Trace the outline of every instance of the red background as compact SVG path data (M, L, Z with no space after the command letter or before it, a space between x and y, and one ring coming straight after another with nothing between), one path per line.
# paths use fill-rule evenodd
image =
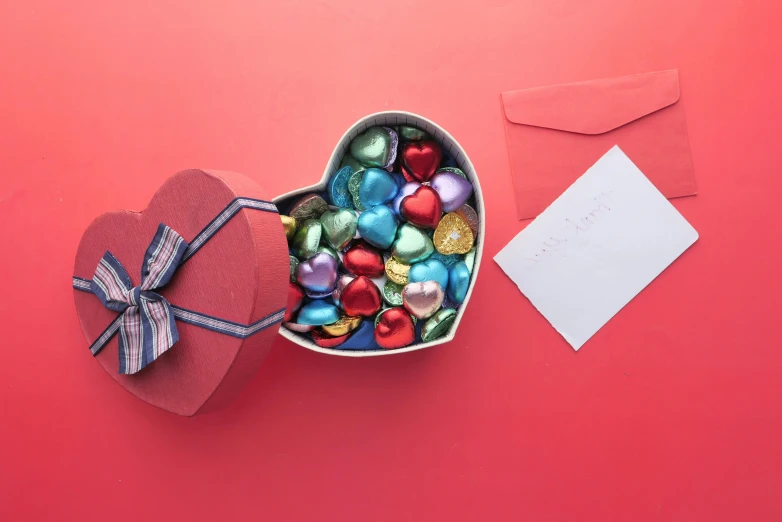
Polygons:
M782 76L779 72L781 16L777 2L579 0L486 0L472 6L442 1L199 2L5 2L0 9L0 270L4 276L0 312L0 519L5 520L498 520L692 521L780 520L782 355L779 338L780 236ZM274 195L318 180L335 141L361 115L389 108L415 111L440 123L465 146L481 178L488 208L485 262L462 327L451 345L401 356L356 360L319 355L280 339L252 384L225 410L191 419L175 417L136 400L111 381L89 354L76 318L69 282L79 235L96 215L113 208L142 208L165 177L190 165L232 169L252 175ZM577 353L572 351L490 259L523 225L516 220L498 96L504 90L678 67L700 195L673 202L700 233L700 240Z

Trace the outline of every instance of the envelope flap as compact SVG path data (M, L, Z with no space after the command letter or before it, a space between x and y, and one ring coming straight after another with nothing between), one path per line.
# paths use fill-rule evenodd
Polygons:
M614 129L675 103L679 98L679 82L677 70L664 71L527 89L502 93L502 100L505 116L514 123L586 134L600 134Z

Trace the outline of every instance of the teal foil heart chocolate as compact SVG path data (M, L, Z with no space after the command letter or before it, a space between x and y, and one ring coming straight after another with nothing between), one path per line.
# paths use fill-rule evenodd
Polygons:
M353 238L357 229L357 217L354 211L344 209L337 210L328 210L321 215L320 220L322 227L322 235L331 247L337 250L342 250Z
M449 272L447 267L440 261L430 257L429 259L413 264L410 269L408 275L408 279L410 283L416 282L435 281L439 284L444 291L448 287L449 279ZM468 281L469 283L469 274Z
M321 300L315 300L302 307L299 311L297 319L297 323L303 325L311 325L318 326L332 324L339 320L340 314L337 307Z
M359 190L359 198L361 203L365 208L369 208L386 203L394 199L399 189L397 182L392 175L384 170L376 168L370 168L365 170L364 174L361 180Z
M461 304L466 297L470 282L471 272L466 263L462 261L452 266L449 271L449 276L447 290L447 295L450 300L456 304Z
M391 246L395 239L397 231L397 219L393 212L388 206L383 205L379 205L361 213L358 218L357 229L362 238L371 244L379 248L385 249Z
M322 224L316 219L309 219L300 225L292 242L292 249L294 254L301 260L305 260L316 254L320 243L322 232Z
M404 263L410 264L422 261L430 257L434 250L434 246L431 239L422 231L414 226L409 224L404 224L398 228L396 240L394 241L392 251L393 256Z
M348 182L354 170L349 166L345 166L332 176L327 186L328 194L331 204L343 208L353 208L353 199L348 187Z
M373 167L386 168L393 164L396 159L398 140L397 134L391 128L375 126L368 129L363 133L352 140L350 147L350 154L363 165L367 167Z

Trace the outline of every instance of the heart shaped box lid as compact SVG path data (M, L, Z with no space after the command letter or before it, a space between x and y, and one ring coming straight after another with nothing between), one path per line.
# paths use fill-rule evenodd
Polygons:
M147 208L143 212L114 211L101 215L90 224L83 236L76 255L74 276L90 281L105 252L109 251L124 266L134 287L139 285L144 255L160 223L165 224L190 243L209 227L219 227L214 235L177 269L169 284L156 291L172 305L241 325L258 324L264 318L273 317L274 321L249 337L239 338L176 320L180 340L140 372L131 375L119 374L118 335L113 337L95 357L114 380L139 399L176 414L189 416L221 406L247 383L262 363L277 336L287 298L289 263L287 243L281 221L273 205L268 209L242 208L223 224L213 220L242 198L271 201L256 183L237 173L188 169L169 178L153 196ZM74 298L81 326L89 344L95 342L119 314L106 308L91 292L74 290Z

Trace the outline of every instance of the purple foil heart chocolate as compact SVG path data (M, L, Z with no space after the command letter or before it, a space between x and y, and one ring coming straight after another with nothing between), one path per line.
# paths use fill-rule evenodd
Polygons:
M330 255L326 253L319 253L306 261L301 262L296 270L296 279L305 289L315 293L329 292L334 288L337 277L337 261Z
M453 212L462 206L469 198L473 192L473 188L470 181L452 172L442 171L434 175L431 179L431 187L437 191L440 197L442 204L442 210L445 212Z

